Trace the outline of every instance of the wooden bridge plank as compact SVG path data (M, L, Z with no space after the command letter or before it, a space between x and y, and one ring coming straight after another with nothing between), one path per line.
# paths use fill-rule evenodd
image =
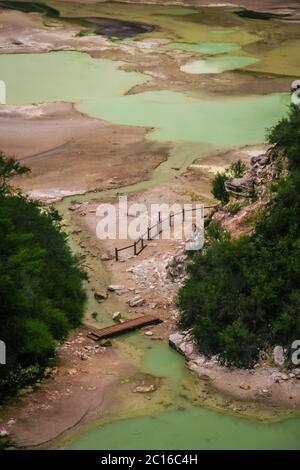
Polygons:
M133 319L101 329L94 328L90 330L89 334L87 336L91 339L97 341L114 336L120 334L152 324L159 323L163 321L158 317L151 315L146 315Z

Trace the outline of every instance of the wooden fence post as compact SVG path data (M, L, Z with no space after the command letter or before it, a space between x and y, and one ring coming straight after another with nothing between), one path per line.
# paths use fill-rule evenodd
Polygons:
M119 249L115 248L115 258L117 262L119 260L118 255L118 250Z
M185 220L185 210L183 207L182 212L182 219L184 223Z
M137 242L134 242L134 254L136 257L137 251L136 246Z

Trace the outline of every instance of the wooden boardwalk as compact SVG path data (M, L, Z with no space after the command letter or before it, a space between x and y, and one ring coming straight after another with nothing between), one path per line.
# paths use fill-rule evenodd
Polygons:
M95 341L97 341L130 331L149 325L163 322L158 317L151 315L145 315L140 317L126 321L122 323L116 324L102 329L98 329L94 328L91 330L87 336Z

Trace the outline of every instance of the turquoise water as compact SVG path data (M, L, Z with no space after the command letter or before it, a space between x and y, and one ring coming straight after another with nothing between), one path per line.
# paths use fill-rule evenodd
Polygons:
M135 85L144 83L148 80L147 76L133 72L126 72L119 69L123 63L104 59L93 59L88 54L77 52L53 52L41 54L6 54L0 55L0 78L5 81L7 90L7 103L20 105L49 102L62 101L73 102L79 105L95 99L99 102L103 99L120 97Z
M272 95L237 98L196 99L179 92L165 91L156 91L124 96L116 99L109 99L101 101L86 102L79 106L80 110L94 116L100 116L109 121L120 124L153 127L157 129L151 135L152 139L162 141L171 141L200 142L218 147L260 143L265 140L265 129L276 123L286 112L286 106L290 100L289 95L277 94Z
M265 139L265 128L274 125L286 111L285 105L289 102L289 96L281 94L245 97L223 97L196 99L179 92L167 91L156 91L124 96L133 86L144 83L149 79L146 75L120 70L122 63L104 59L93 59L87 54L75 52L59 52L42 54L22 54L0 55L0 65L1 77L7 84L7 104L25 104L64 101L74 102L79 110L86 114L120 124L151 127L155 129L151 134L152 139L162 141L197 142L218 147L260 143Z
M131 347L131 355L135 356L139 352L143 351L140 370L145 373L167 379L168 387L166 398L170 400L170 410L149 415L114 421L103 425L99 425L72 438L66 446L70 449L112 449L203 449L300 449L300 420L295 418L276 423L266 424L245 419L190 405L187 399L183 400L182 395L185 391L183 385L187 379L191 379L191 375L185 366L184 358L173 350L167 347L165 343L160 341L154 341L140 334L129 334L117 341Z
M241 48L238 43L229 43L209 42L205 42L197 44L187 43L178 43L172 43L165 46L169 49L182 50L184 51L202 54L208 55L212 55L225 53L232 52Z
M219 57L210 57L206 59L192 61L180 67L183 72L194 74L217 74L221 73L225 71L234 70L243 68L258 62L258 60L252 57L238 56L232 56L227 55Z
M300 429L299 420L291 419L280 423L266 424L258 424L244 419L221 414L201 408L191 407L184 410L174 410L162 413L158 415L141 417L113 422L96 428L81 435L70 445L69 449L180 449L283 449L300 449Z

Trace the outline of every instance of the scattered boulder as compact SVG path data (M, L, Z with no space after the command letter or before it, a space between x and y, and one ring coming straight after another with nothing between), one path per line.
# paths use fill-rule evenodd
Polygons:
M102 254L100 258L102 262L103 261L108 261L113 259L112 255L106 254Z
M136 386L133 390L134 393L148 393L156 391L156 386L153 384L149 384L151 385L144 385Z
M114 312L112 315L112 320L117 321L119 321L121 318L121 314L118 310L118 312Z
M169 337L169 345L182 354L182 352L180 348L180 346L184 340L185 336L184 334L180 332L178 332L171 334Z
M108 297L108 295L106 291L101 291L97 290L96 292L95 290L94 296L97 301L97 302L101 302L107 299Z
M242 197L249 197L253 194L254 186L254 181L252 177L246 176L245 177L239 178L233 178L226 181L225 182L225 188L227 192L235 196Z
M13 418L9 419L9 421L7 422L7 426L11 426L15 424L16 422L17 421Z
M269 159L268 155L264 154L262 154L260 155L251 157L251 165L254 166L259 166L263 167L267 165L269 163Z
M273 352L273 360L275 365L279 366L283 366L285 362L285 358L283 346L278 345L274 347Z
M9 436L9 432L4 428L1 428L0 431L0 438L6 437Z
M153 336L153 332L151 331L147 331L143 334L146 336L151 336L152 337Z
M248 383L242 382L239 386L240 389L245 390L250 390L251 388L251 387Z
M130 307L137 307L142 306L145 302L145 300L139 295L136 296L132 298L128 301Z
M173 282L177 279L183 278L185 276L186 272L186 267L187 257L184 251L180 251L180 252L170 259L166 267L167 274L167 278Z
M281 381L281 374L277 372L276 372L272 374L272 378L275 383L280 383Z
M124 289L124 286L122 285L109 285L108 288L109 291L114 292L119 291Z
M81 204L80 203L76 203L72 205L69 207L70 212L71 211L75 211L81 207Z
M192 336L189 332L178 332L171 334L169 337L169 342L170 346L177 350L180 353L188 358L190 358L197 350L197 348L194 340Z

